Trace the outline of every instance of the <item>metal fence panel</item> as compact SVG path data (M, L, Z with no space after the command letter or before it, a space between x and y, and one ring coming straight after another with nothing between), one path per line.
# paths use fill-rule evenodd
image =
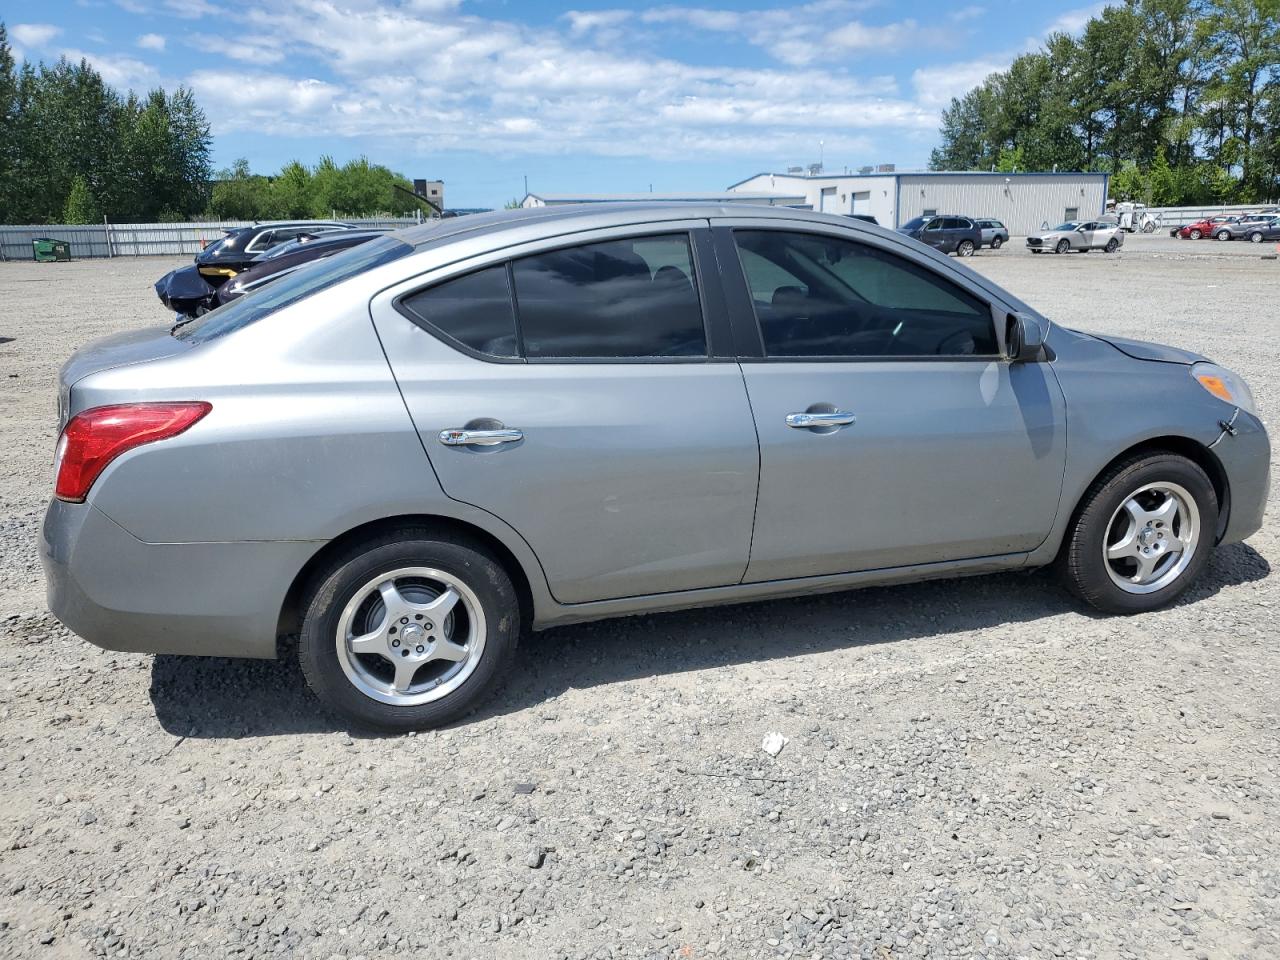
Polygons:
M252 225L253 221L219 221L194 223L144 223L88 225L0 225L0 260L32 260L32 241L43 236L70 242L73 259L127 256L194 255L202 249L202 243L218 239L226 229ZM359 227L395 229L416 224L415 217L398 218L343 218L343 222Z

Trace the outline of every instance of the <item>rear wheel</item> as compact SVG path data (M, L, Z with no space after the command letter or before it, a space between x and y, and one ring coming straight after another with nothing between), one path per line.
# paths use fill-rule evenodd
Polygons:
M1060 572L1068 589L1092 606L1107 612L1129 614L1155 610L1172 602L1189 587L1209 560L1218 520L1218 502L1213 486L1202 469L1193 462L1172 452L1136 455L1112 467L1088 490L1068 531L1059 560Z
M495 687L513 655L519 628L519 608L515 589L502 565L479 545L414 528L370 541L335 559L313 581L305 602L298 656L308 685L325 704L358 724L396 733L438 726L464 715Z
M975 250L975 244L970 240L966 239L959 242L956 252L959 257L967 257L972 256Z
M995 236L992 240L990 246L991 244L992 249L998 249L1002 246L1003 242L1003 238L999 236Z
M1068 252L1070 248L1070 242L1066 239L1062 239L1057 244L1055 248L1056 253L1060 254L1064 254Z
M1263 237L1260 232L1254 232L1249 234L1248 238L1251 243L1261 243Z
M1119 243L1113 236L1107 243L1104 248L1105 253L1113 253L1119 248Z

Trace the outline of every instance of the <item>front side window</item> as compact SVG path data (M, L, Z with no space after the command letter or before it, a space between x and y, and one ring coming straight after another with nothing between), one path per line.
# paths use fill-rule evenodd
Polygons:
M688 236L681 234L606 241L520 258L512 263L518 319L526 357L533 359L707 357L707 342Z
M933 271L871 245L816 234L742 230L734 233L768 357L850 358L936 356L993 356L999 353L990 309L984 302Z
M434 330L470 349L489 356L512 358L520 356L506 268L504 263L453 279L410 295L400 300L398 305L416 322Z

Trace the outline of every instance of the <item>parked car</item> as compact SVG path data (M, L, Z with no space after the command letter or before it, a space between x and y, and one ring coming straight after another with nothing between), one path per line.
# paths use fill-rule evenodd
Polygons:
M1214 236L1220 227L1234 222L1239 218L1231 216L1216 216L1218 217L1206 218L1186 225L1178 229L1178 237L1184 239L1199 239Z
M976 222L981 230L982 243L994 249L998 249L1009 240L1009 233L1007 228L1001 221L993 219L981 219Z
M1027 248L1034 253L1049 251L1061 254L1071 251L1086 252L1099 249L1107 253L1115 252L1124 243L1124 231L1115 222L1083 221L1068 221L1053 228L1028 237L1026 241Z
M872 215L852 213L854 214L847 214L848 217L875 225L879 225L878 221L875 216Z
M165 308L181 315L195 317L212 308L216 290L200 273L198 267L193 264L188 266L177 268L164 275L154 285L155 290Z
M1268 228L1274 225L1279 218L1272 214L1255 214L1240 217L1232 222L1226 223L1217 227L1214 234L1215 238L1221 241L1240 239L1249 239L1258 238L1252 242L1259 242L1265 238Z
M1195 581L1216 546L1258 531L1268 490L1269 443L1246 384L1235 374L1185 350L1060 328L993 282L914 241L846 218L775 207L622 203L522 209L417 226L352 247L186 324L117 335L82 348L61 368L55 490L40 535L50 608L69 628L104 649L274 658L280 637L296 636L303 675L320 698L357 724L407 731L462 716L497 684L522 630L608 617L1054 564L1074 594L1103 611L1133 615L1168 605Z
M969 257L982 246L982 229L969 217L947 216L916 217L899 228L899 232L945 253L955 252L959 257Z
M1242 238L1254 243L1259 243L1265 240L1280 240L1280 215L1270 215L1267 219L1248 224L1242 232Z
M194 259L200 274L215 288L245 269L260 254L280 244L292 241L304 234L316 235L331 231L352 229L350 225L334 221L282 221L230 229L224 236L205 247Z
M273 248L257 257L247 268L217 288L214 294L215 303L220 306L268 284L281 276L308 264L386 234L386 230L371 229L334 231L314 236L309 235Z

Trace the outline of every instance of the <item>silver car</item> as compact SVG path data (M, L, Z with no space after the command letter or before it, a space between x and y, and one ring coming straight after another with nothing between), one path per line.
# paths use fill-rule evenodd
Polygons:
M42 551L53 613L88 641L113 650L273 658L295 637L303 675L320 698L356 723L399 731L441 724L467 712L496 684L524 630L601 618L1056 564L1070 590L1097 609L1122 614L1154 610L1181 595L1219 545L1258 531L1268 488L1269 443L1247 387L1236 375L1184 350L1060 328L992 282L903 236L851 219L778 207L590 204L455 218L407 229L317 262L196 320L112 337L78 351L61 370L55 492L43 524Z
M1115 252L1124 242L1124 232L1117 223L1093 221L1069 221L1027 237L1026 246L1034 253L1049 251L1061 254L1071 251L1086 252L1093 250L1102 250L1107 253Z

